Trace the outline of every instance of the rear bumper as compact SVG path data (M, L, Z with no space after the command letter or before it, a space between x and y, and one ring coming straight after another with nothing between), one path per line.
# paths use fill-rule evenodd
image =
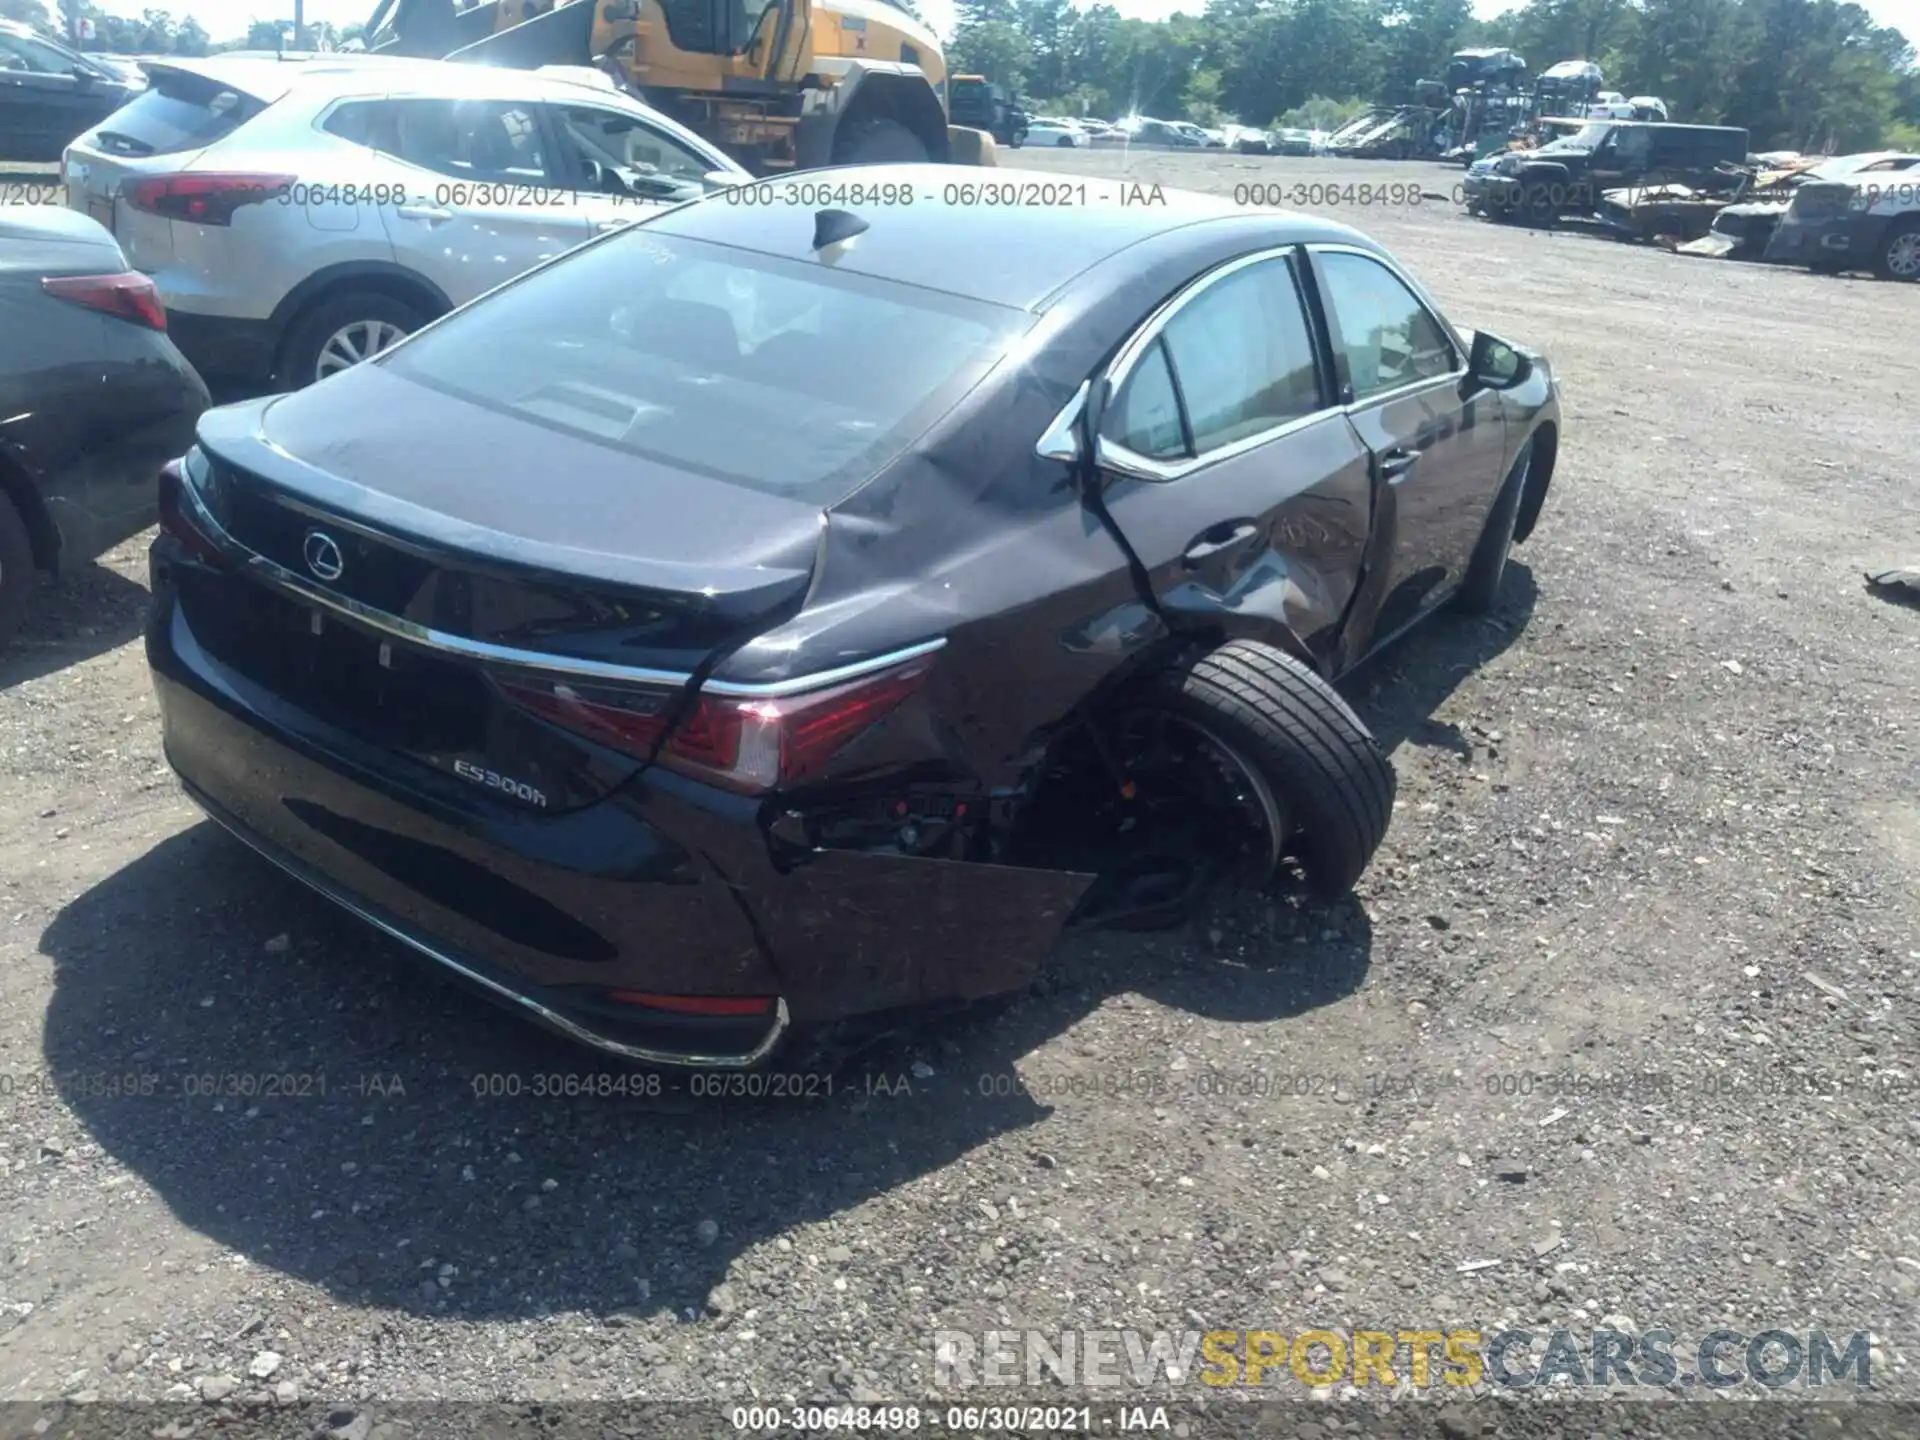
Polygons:
M166 758L210 815L296 878L484 990L573 1039L648 1064L748 1067L768 1056L786 1027L1022 988L1030 979L1092 877L877 853L814 849L777 863L754 805L655 768L590 806L544 814L449 779L408 758L366 745L255 684L203 648L182 605L165 536L155 544L147 651L160 704ZM777 996L773 1010L749 1017L688 1015L610 1001L615 990L670 996Z
M187 793L209 816L267 860L339 906L445 968L490 997L516 1007L541 1024L573 1040L642 1064L731 1068L751 1068L774 1052L791 1022L784 998L777 999L773 1015L760 1023L764 1028L747 1050L730 1051L700 1043L720 1037L693 1033L694 1025L683 1022L681 1033L658 1033L643 1039L631 1031L613 1035L603 1021L599 1028L568 1012L564 996L544 996L524 983L496 972L475 957L453 953L446 945L343 889L326 876L237 819L189 782L182 781ZM749 1030L734 1038L752 1038Z
M243 319L168 309L168 332L175 344L201 374L227 380L265 383L272 378L279 335L271 320Z

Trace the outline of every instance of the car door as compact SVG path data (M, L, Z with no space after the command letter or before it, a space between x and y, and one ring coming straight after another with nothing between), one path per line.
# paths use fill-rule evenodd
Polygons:
M1097 432L1108 514L1142 566L1160 609L1174 624L1186 620L1260 638L1277 624L1329 664L1359 576L1371 522L1368 453L1338 405L1305 303L1299 251L1288 246L1241 257L1198 279L1147 321L1115 358Z
M1376 639L1387 639L1443 599L1461 579L1500 481L1505 448L1505 416L1498 392L1465 393L1467 351L1409 278L1380 255L1357 248L1330 244L1308 247L1332 345L1336 378L1349 420L1370 454L1376 486L1376 564L1365 601L1349 640L1356 655Z
M404 196L379 208L398 261L426 276L458 306L588 239L589 226L555 167L555 143L538 104L516 101L395 98L373 104L363 143L410 166Z
M710 189L705 177L716 171L737 168L716 152L704 152L688 137L677 136L644 116L610 106L591 104L559 104L546 107L555 136L558 172L573 193L573 202L592 235L623 227L671 205L702 196Z

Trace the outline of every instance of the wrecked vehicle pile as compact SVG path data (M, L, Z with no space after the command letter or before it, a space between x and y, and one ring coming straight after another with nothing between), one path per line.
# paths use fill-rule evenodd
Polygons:
M1920 180L1920 155L1890 150L1835 157L1805 156L1761 170L1748 193L1716 214L1710 234L1683 248L1686 254L1807 264L1812 268L1838 271L1851 260L1867 266L1886 258L1883 245L1876 245L1886 227L1872 225L1872 215L1884 200L1888 223L1901 212L1902 190L1910 201ZM1841 216L1840 225L1861 229L1860 243L1832 251L1823 234L1837 232L1830 219ZM1795 221L1779 247L1773 246L1775 235L1791 212ZM1816 228L1824 233L1807 239Z
M937 167L847 171L850 191L905 182L947 200L855 213L695 201L588 243L315 387L208 412L193 452L164 478L146 644L170 763L205 811L296 878L500 1000L587 1045L648 1064L756 1066L795 1028L1023 988L1066 923L1143 927L1177 923L1216 880L1261 885L1296 874L1317 894L1342 895L1367 866L1392 814L1394 770L1331 682L1447 601L1484 612L1541 511L1558 455L1559 400L1546 362L1483 333L1456 331L1384 250L1347 227L1172 191L1165 205L1015 209L967 204Z

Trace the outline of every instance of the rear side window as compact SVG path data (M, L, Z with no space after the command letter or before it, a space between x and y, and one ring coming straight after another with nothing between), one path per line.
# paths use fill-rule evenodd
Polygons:
M457 313L375 361L394 373L500 412L690 472L825 506L845 496L976 386L1032 317L1025 312L678 236L657 235L641 225L575 252Z
M199 76L163 70L153 76L149 87L112 115L96 133L95 139L103 150L131 156L164 155L203 148L225 138L266 108L258 99Z

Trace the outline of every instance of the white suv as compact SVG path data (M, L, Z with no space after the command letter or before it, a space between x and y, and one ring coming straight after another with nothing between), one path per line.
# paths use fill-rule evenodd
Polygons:
M469 64L367 56L319 56L299 61L232 55L150 64L148 90L69 146L62 165L67 201L112 229L134 267L152 277L166 306L172 339L205 376L295 389L367 357L447 311L609 228L752 177L707 142L616 89L607 77L586 69L518 71Z

